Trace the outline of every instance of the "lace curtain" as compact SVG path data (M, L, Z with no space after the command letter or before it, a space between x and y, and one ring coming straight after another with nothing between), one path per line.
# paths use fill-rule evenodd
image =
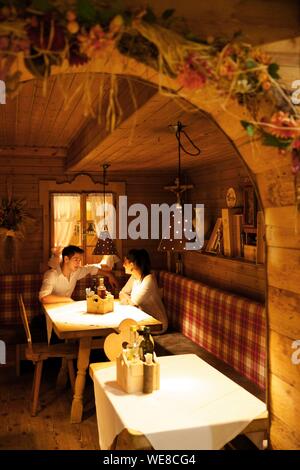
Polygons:
M80 195L68 194L56 194L53 196L54 214L54 246L65 246L69 245L73 235L75 227L78 221L78 218L80 214Z
M94 223L97 236L99 239L100 234L104 227L104 219L108 229L111 238L115 238L115 229L113 209L113 194L109 193L105 195L105 219L104 216L104 198L102 194L89 194L88 199L87 199L90 204L92 218Z

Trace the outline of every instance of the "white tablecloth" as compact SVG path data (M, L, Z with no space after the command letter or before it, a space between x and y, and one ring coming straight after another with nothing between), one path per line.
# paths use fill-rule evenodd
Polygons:
M100 446L102 450L109 449L115 437L125 428L133 429L144 434L151 443L154 449L164 450L214 450L219 449L241 432L250 422L266 410L266 405L244 389L195 355L183 355L163 357L159 358L161 366L161 388L151 394L126 394L119 387L116 381L116 366L98 370L94 376L94 385Z
M138 322L143 321L147 321L151 324L152 317L136 307L128 305L122 305L117 302L114 303L114 312L103 314L91 314L86 312L86 300L83 301L71 302L67 304L55 307L48 311L46 315L48 342L50 342L53 327L53 323L55 323L61 328L76 325L77 330L81 325L85 329L94 329L95 327L104 328L117 328L121 322L123 320L127 318L133 319Z

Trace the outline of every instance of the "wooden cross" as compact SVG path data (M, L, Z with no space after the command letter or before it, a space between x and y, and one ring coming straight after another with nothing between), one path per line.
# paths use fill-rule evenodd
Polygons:
M165 186L164 189L175 193L176 195L177 200L177 204L181 206L181 194L185 191L194 187L194 185L181 185L178 177L175 180L175 185L173 186Z

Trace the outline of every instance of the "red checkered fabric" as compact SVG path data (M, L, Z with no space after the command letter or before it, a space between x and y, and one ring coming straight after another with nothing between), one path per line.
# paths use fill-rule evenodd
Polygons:
M43 274L9 274L5 275L0 275L0 324L3 325L7 324L12 325L16 324L17 325L22 323L16 294L21 293L23 296L29 321L31 321L33 317L42 313L38 295L43 279ZM85 299L86 296L85 289L92 286L92 277L89 275L78 281L72 296L73 300L80 300ZM118 279L121 287L124 285L128 278L121 275ZM107 284L107 288L111 290L109 284Z
M265 321L264 306L256 302L171 273L162 271L158 273L159 284L163 289L163 298L171 327L182 333L197 344L232 366L236 370L263 389L265 388L265 362L266 358L265 331Z
M42 274L13 274L9 275L0 275L0 324L18 324L22 323L20 315L17 297L17 293L22 293L29 321L35 316L41 313L41 308L39 302L38 295L42 281Z

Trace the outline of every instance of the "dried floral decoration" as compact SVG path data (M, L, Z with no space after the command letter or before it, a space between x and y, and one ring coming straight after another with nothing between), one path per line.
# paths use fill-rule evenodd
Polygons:
M19 239L23 239L28 228L34 221L33 217L29 216L25 209L26 201L24 200L9 198L2 198L0 206L0 235L6 237L11 237Z

